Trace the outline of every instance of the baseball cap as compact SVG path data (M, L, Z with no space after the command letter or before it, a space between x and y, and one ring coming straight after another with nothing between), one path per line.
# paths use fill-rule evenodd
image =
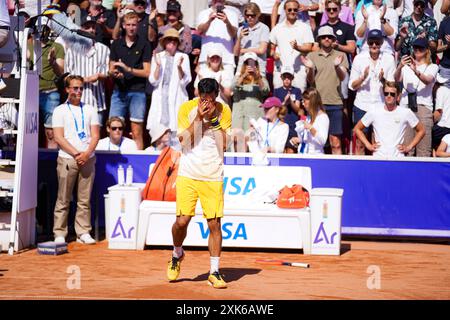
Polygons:
M412 44L413 47L416 47L427 48L429 47L428 40L425 38L416 38Z
M419 2L423 2L426 6L428 1L426 0L414 0L413 3L414 4Z
M171 0L167 2L167 6L166 11L177 11L177 12L181 10L181 6L179 2L175 0Z
M280 107L282 106L282 102L276 97L270 97L266 99L263 104L260 105L260 107L267 109L274 107Z
M257 61L257 57L256 53L252 52L248 52L243 55L243 60L244 62L249 59L253 59L253 60Z
M332 28L332 27L325 25L326 26L321 26L318 31L317 38L328 35L329 36L333 36L335 39L336 37Z
M207 57L209 58L214 56L218 56L222 58L223 54L222 56L222 51L219 49L214 47L207 52Z
M294 75L294 71L292 67L290 66L282 66L281 71L281 75L285 74L289 74L293 76Z
M377 29L374 29L370 30L368 34L367 39L381 39L383 38L383 34L382 34L381 30Z

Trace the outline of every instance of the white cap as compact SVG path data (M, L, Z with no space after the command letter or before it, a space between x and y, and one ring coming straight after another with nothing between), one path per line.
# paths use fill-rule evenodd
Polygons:
M162 124L158 123L153 123L149 130L149 131L151 138L151 145L165 134L167 130L171 130L170 129Z
M218 56L222 58L223 56L222 51L215 47L211 48L207 53L207 57L209 58L214 56Z
M253 59L253 60L257 61L257 57L256 53L252 52L248 52L243 55L243 59L242 61L244 62L249 59Z
M293 76L294 74L294 72L293 67L289 66L282 66L281 71L281 75L285 74L286 73L287 73Z

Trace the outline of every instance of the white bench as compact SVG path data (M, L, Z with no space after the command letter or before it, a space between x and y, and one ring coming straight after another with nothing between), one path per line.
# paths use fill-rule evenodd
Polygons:
M307 167L269 166L265 167L253 166L225 165L224 170L225 197L224 202L224 217L222 221L223 247L275 248L302 249L305 254L311 254L311 217L310 208L300 209L280 209L274 204L265 204L261 198L269 193L276 194L284 185L300 184L310 191L312 187L311 176L311 169ZM152 201L146 200L141 202L139 209L139 220L137 234L137 250L143 250L146 245L173 245L171 228L175 218L176 206L175 202ZM184 244L186 246L208 246L208 230L206 221L203 217L200 204L198 201L195 216L191 221Z

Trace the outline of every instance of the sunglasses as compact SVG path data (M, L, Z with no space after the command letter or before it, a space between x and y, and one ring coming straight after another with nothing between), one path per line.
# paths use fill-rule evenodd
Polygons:
M76 86L72 87L68 87L74 91L82 91L85 89L83 87L79 87Z
M123 131L123 127L122 126L118 127L112 126L109 128L113 131L120 130L118 131Z
M425 51L427 48L417 46L413 46L413 50L421 51Z
M138 6L146 6L146 2L144 1L134 1L134 4Z
M384 92L384 96L388 96L395 97L396 95L396 93L394 92Z
M299 9L297 8L289 8L288 7L287 12L298 12Z
M245 17L252 17L252 18L256 17L256 14L251 14L245 13Z
M329 12L337 12L338 10L338 8L326 8L326 11Z
M375 46L381 46L381 42L377 41L369 41L367 42L369 46L377 45Z
M319 38L321 39L325 39L334 40L335 38L333 36L329 35L324 35Z

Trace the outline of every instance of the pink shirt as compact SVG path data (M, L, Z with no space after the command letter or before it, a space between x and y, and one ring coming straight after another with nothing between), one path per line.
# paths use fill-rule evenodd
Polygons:
M352 11L350 7L344 6L342 6L341 9L339 16L340 20L354 26L355 24ZM324 25L328 20L328 16L325 11L322 17L320 25Z

